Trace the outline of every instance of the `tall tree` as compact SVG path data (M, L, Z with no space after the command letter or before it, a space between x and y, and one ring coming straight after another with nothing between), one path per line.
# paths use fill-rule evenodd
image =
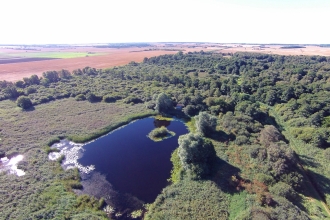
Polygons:
M204 138L199 134L190 133L185 135L180 136L178 141L179 145L178 153L183 169L188 172L189 175L194 179L200 179L204 177L210 173L210 169L214 160L216 156L216 153L213 146L212 142Z
M157 97L156 102L156 110L160 113L165 113L173 109L173 103L171 99L164 93L160 93Z
M217 119L216 117L205 112L200 112L199 115L195 116L195 120L197 131L201 133L204 136L206 136L211 133L215 131L217 123Z

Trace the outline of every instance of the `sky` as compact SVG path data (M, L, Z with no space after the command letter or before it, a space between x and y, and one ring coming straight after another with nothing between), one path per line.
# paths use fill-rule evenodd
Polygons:
M304 44L330 44L330 31L329 24L330 0L87 0L0 0L0 44L72 44L95 43L142 42L203 42L226 43L271 43Z

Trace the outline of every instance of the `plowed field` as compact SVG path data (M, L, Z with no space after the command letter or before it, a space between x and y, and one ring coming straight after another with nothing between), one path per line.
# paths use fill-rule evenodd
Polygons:
M15 81L22 79L24 77L28 77L34 74L41 76L43 72L50 70L57 70L66 69L70 71L88 66L96 68L105 68L127 64L132 61L141 62L145 57L149 57L161 55L166 54L174 54L178 51L170 51L160 50L146 51L145 52L146 48L134 48L116 49L108 48L104 49L100 48L92 48L94 52L98 52L107 53L104 55L72 58L58 59L38 61L27 62L23 62L0 64L0 80ZM65 51L75 51L77 50L71 49ZM90 47L88 51L91 51Z

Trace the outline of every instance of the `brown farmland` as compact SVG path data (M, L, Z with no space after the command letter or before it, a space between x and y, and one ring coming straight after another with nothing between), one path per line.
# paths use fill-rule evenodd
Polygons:
M53 60L57 58L15 58L13 59L0 59L0 64L7 64L16 63L29 62L42 61L49 60Z
M105 68L127 64L132 61L141 62L145 57L149 57L161 55L166 54L174 54L179 51L154 50L148 51L143 48L134 48L116 49L108 48L104 49L100 48L83 48L86 52L86 50L96 52L107 53L104 55L94 56L74 58L56 59L39 61L10 63L4 64L0 64L0 80L15 81L22 79L24 77L28 77L34 74L41 76L43 72L50 70L57 70L66 69L70 71L88 66L95 68ZM82 49L80 47L79 50L73 49L69 49L65 51L72 52L78 52Z

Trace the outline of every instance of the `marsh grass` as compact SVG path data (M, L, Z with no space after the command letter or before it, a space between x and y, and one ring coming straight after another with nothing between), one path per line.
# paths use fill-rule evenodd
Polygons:
M83 136L75 135L71 135L67 137L70 140L77 143L84 143L90 141L107 134L108 133L114 130L131 122L135 120L144 118L150 116L154 115L153 111L148 113L136 114L123 118L121 122L115 123L105 127L105 128L102 129L91 134L88 134Z
M229 214L228 210L229 200L225 193L220 189L211 181L205 180L207 181L181 181L165 188L155 201L155 202L148 207L149 210L144 219L216 219L228 219Z
M52 148L48 145L44 148L47 155L48 154L54 152L59 152L60 150L56 148Z
M16 105L14 101L6 100L0 102L0 112L1 128L0 135L2 139L0 143L1 149L8 154L19 152L23 153L30 148L40 144L43 146L49 146L68 136L72 140L78 142L85 142L105 134L113 130L134 120L154 115L154 111L148 110L141 104L137 104L133 106L127 105L120 103L105 103L101 102L95 103L90 103L86 101L81 102L77 102L72 98L54 101L44 104L38 105L34 111L24 112L16 109Z
M193 116L190 120L186 120L185 124L190 132L194 133L195 131L196 133L195 119Z
M183 179L184 171L184 170L181 163L180 158L178 154L178 147L177 149L173 151L171 155L171 159L170 159L172 163L173 167L171 171L171 175L170 179L167 180L172 183L177 183L181 180Z

